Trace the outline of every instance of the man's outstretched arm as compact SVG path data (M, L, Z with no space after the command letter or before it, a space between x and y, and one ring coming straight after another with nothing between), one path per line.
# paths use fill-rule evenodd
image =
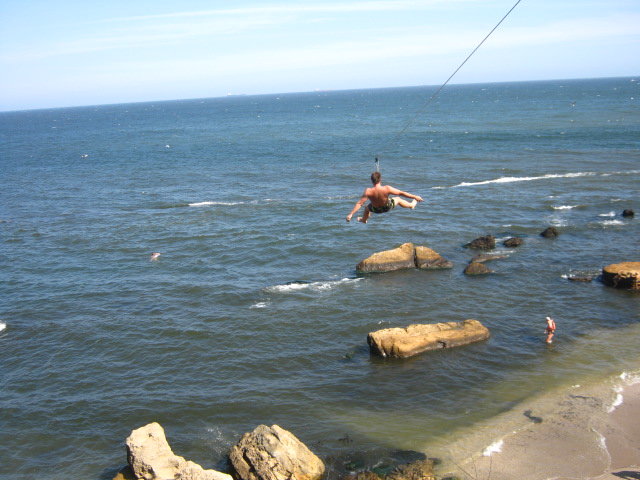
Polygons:
M392 194L402 196L406 198L414 199L419 202L423 202L423 198L420 196L408 193L389 186L389 193Z
M368 199L368 198L364 193L363 195L360 199L355 205L351 212L347 215L346 220L349 223L352 217L364 204Z

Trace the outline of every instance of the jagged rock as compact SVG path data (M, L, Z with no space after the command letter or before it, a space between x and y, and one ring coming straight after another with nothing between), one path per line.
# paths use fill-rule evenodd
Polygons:
M384 251L375 253L366 259L362 261L356 266L356 270L363 273L384 272L410 268L429 269L437 269L452 268L453 264L445 259L435 251L427 247L421 246L416 246L412 243L405 243L394 249Z
M625 217L633 217L634 215L634 211L630 209L626 209L622 212L622 216Z
M444 258L434 250L423 246L415 246L415 266L420 269L447 269L453 267L453 263Z
M168 443L163 428L155 422L132 431L131 435L126 440L127 456L129 465L134 475L137 480L163 480L179 478L181 480L233 480L230 475L213 470L205 470L201 466L174 454Z
M612 264L603 268L602 276L602 280L605 285L612 286L618 288L636 290L640 290L640 262L624 262L622 263Z
M114 480L137 480L136 476L134 475L132 469L131 471L131 467L127 466L120 470L113 479Z
M511 237L503 242L503 245L510 248L517 247L523 244L524 242L525 241L521 238L517 237Z
M558 236L559 234L558 230L554 227L552 226L547 228L542 232L540 234L541 236L547 238L554 238Z
M432 324L415 324L402 328L391 328L370 332L367 339L371 352L383 357L402 358L410 357L428 350L455 347L483 340L489 338L489 330L476 320L471 319L461 322L451 322Z
M481 255L477 255L472 258L470 263L475 263L473 262L481 263L501 259L508 258L508 255L488 254L479 254Z
M318 480L324 473L325 468L323 462L315 455L297 438L291 433L276 425L269 427L265 425L260 425L252 432L244 434L238 444L231 449L229 458L238 478L242 480Z
M494 271L485 266L483 263L473 261L468 264L463 273L467 275L478 275L494 273Z
M406 243L394 249L384 251L375 253L366 259L362 261L357 265L356 270L360 272L385 272L402 269L415 268L415 247L413 243Z
M463 246L466 248L481 249L486 250L490 250L495 248L496 242L495 236L490 235L486 235L488 236L483 236L479 237Z

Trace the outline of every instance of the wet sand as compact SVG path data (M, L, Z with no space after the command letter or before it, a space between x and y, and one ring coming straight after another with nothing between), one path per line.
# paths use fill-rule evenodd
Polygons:
M576 480L601 480L640 479L640 383L633 384L629 379L619 377L615 380L588 386L575 386L553 397L521 405L516 411L504 416L504 427L511 429L501 437L493 440L485 437L484 442L492 442L484 452L465 459L455 455L455 451L464 451L458 446L452 446L453 461L457 467L448 472L439 472L442 478L449 473L457 475L460 479L497 480ZM520 417L520 426L514 426L514 413ZM530 421L522 426L523 416Z

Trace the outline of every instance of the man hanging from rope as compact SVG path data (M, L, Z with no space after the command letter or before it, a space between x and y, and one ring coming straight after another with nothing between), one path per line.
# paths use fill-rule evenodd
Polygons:
M397 205L406 208L414 209L417 203L423 201L422 197L401 191L388 185L381 185L381 174L377 171L371 174L371 180L374 186L370 188L366 188L361 197L352 210L346 217L346 221L349 223L352 217L364 204L368 199L370 203L365 207L365 211L363 217L358 217L358 221L366 224L371 213L384 213L389 211ZM398 197L390 197L390 195L397 195L412 199L412 201L408 202Z

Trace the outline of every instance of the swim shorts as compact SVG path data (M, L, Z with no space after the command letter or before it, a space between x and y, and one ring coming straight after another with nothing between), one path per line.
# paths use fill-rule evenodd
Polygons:
M370 211L370 212L379 214L381 213L385 213L389 211L395 207L395 202L394 198L389 197L387 202L384 206L380 207L376 207L370 203L369 203L367 207Z

